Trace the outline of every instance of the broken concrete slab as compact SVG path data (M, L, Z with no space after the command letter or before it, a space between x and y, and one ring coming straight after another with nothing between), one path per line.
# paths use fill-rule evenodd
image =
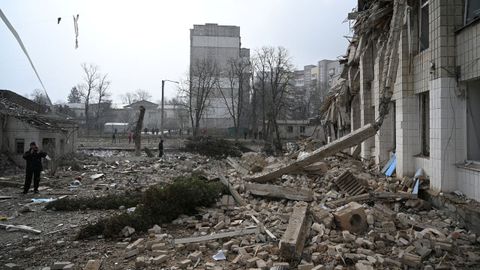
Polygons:
M316 150L301 160L298 160L280 168L264 174L259 175L255 175L246 179L247 181L263 183L267 182L282 176L283 175L301 169L322 159L338 152L344 149L354 146L376 134L377 127L371 124L369 124L339 139Z
M307 214L308 208L308 204L302 202L296 204L290 217L288 225L286 230L280 241L279 246L280 251L280 256L288 260L295 260L301 257L310 226Z
M176 239L173 241L175 245L178 244L192 243L199 242L203 242L218 239L226 238L245 235L257 233L258 229L257 227L252 227L250 228L246 228L228 232L218 233L204 236L196 237L182 238Z
M305 201L309 202L313 200L313 192L311 189L301 188L295 188L279 186L279 185L264 184L246 183L245 187L247 191L254 195L267 197L278 198L293 200L301 201Z

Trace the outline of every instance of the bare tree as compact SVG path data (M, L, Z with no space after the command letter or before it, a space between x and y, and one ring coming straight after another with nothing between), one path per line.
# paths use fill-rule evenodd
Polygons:
M288 52L285 48L281 47L276 48L272 47L264 47L256 52L256 56L257 62L255 66L256 79L259 81L258 86L262 96L262 103L264 122L264 127L263 131L265 138L269 140L276 151L282 151L282 146L279 129L277 121L280 114L285 105L286 98L291 87L291 83L293 80L293 67ZM265 119L268 121L265 128Z
M144 100L148 101L151 100L152 96L148 91L140 89L137 89L134 94L134 102Z
M47 106L49 104L47 96L45 95L43 91L39 89L35 89L30 96L30 99L35 102L42 105L46 105Z
M223 85L218 84L219 91L224 101L228 111L234 123L235 133L235 139L238 139L239 131L244 114L245 104L248 94L250 72L251 65L249 59L239 59L228 59L228 66L226 71L227 87L224 88Z
M99 78L97 88L95 88L95 92L97 99L98 103L96 115L96 119L95 119L97 126L99 121L99 120L105 109L105 106L102 105L102 102L105 102L106 100L110 95L111 94L107 91L111 83L107 78L108 74L105 74Z
M83 63L81 66L84 73L83 76L83 82L80 86L80 91L84 100L85 106L85 118L87 129L88 130L90 124L89 117L89 106L92 96L93 92L96 88L98 84L99 77L98 66L93 64L89 64Z
M192 65L190 72L190 77L188 81L188 86L184 87L183 91L187 100L187 106L193 131L193 136L198 136L198 132L200 127L200 121L205 111L209 104L209 99L212 93L217 87L219 83L219 69L217 63L211 59L204 59L198 60Z
M131 104L135 102L136 101L135 94L129 92L123 95L121 95L121 99L124 104Z
M80 91L77 86L74 86L70 91L69 96L68 94L67 101L70 103L80 103L82 98L81 92Z

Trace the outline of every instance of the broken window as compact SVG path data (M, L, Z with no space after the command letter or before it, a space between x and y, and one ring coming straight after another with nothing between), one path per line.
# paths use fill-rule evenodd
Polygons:
M306 129L305 126L300 126L299 128L299 132L302 134L304 134Z
M420 108L419 106L420 114L420 127L421 135L420 133L421 139L421 154L424 156L430 156L430 122L429 124L430 119L429 96L429 92L426 92L419 94L419 102Z
M465 3L466 7L465 8L465 24L468 24L474 21L479 18L480 18L480 1L476 0L466 0Z
M287 126L287 132L289 133L293 133L293 126Z
M25 150L24 148L25 146L25 140L23 139L15 139L15 150L17 154L23 154Z
M470 84L467 91L467 155L467 159L470 160L480 161L480 106L477 105L480 104L480 81Z
M429 46L429 0L420 0L419 19L419 39L420 51L422 51L428 48Z

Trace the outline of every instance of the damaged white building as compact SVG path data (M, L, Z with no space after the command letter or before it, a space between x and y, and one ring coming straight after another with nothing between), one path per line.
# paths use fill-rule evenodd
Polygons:
M322 109L323 122L338 137L371 123L382 123L376 135L361 143L361 157L374 160L381 167L395 155L397 177L412 176L420 167L429 176L431 190L449 192L458 190L471 198L480 200L480 105L480 43L480 1L454 0L449 1L433 0L398 0L392 1L364 0L359 2L357 10L348 15L353 22L354 36L351 41L345 61L346 66L334 92L326 100ZM386 116L382 113L388 105L388 112Z
M23 153L28 150L30 142L35 142L40 148L48 153L50 157L56 158L68 153L74 152L76 148L78 126L73 122L60 115L50 112L48 107L34 102L11 91L5 90L0 90L0 151L7 154L17 165L23 166L25 162L22 157Z

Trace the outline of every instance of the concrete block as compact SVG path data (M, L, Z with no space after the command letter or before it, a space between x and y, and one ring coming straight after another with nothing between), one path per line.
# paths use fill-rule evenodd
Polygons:
M155 265L159 265L165 262L169 259L169 256L167 255L162 255L155 257L152 259L152 263Z
M309 229L307 216L308 204L302 202L296 204L290 217L288 225L286 230L279 243L280 255L284 258L288 260L294 260L301 257L305 243L308 229Z
M355 202L351 202L344 206L339 208L334 214L335 221L337 225L341 230L345 230L349 231L353 233L362 233L366 231L368 227L366 214L364 210L363 206Z
M101 266L102 262L101 260L89 260L86 265L85 264L84 270L99 270Z

